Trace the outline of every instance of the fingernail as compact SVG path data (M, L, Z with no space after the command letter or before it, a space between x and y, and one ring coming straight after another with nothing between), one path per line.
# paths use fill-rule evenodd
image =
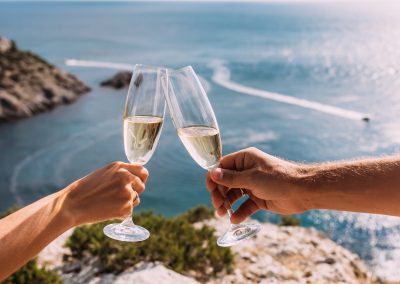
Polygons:
M223 178L223 173L221 168L218 168L212 171L212 177L216 180L222 180Z

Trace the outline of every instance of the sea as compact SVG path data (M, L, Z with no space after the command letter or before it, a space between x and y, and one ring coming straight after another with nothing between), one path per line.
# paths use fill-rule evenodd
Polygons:
M112 161L127 161L123 150L122 123L123 107L127 89L117 90L100 86L100 82L114 75L116 63L131 66L137 63L175 68L191 65L198 74L216 113L221 133L224 155L251 146L288 160L310 163L395 154L400 151L400 5L396 2L379 1L373 4L342 2L289 3L171 2L26 2L0 1L0 35L15 40L20 48L33 51L57 66L77 76L93 89L74 103L34 117L0 125L0 212L15 204L27 204L64 187L75 180ZM373 274L391 280L400 280L400 218L376 215L318 210L298 215L303 225L321 230L333 240L356 253L367 262ZM182 146L168 114L158 148L148 165L150 177L137 211L149 210L172 217L199 204L211 204L205 185L205 172L191 158ZM259 211L254 217L264 222L279 222L279 215ZM68 59L87 63L77 67L66 64ZM370 118L369 122L363 121L364 116Z

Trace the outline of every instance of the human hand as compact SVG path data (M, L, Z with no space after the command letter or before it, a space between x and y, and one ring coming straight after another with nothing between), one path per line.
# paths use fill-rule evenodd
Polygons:
M133 207L137 206L140 202L139 195L145 190L145 183L149 174L145 168L139 165L135 165L119 162L114 162L76 181L63 190L65 197L61 210L72 220L74 226L87 223L92 223L114 218L123 218L127 217L132 213Z
M235 224L239 223L259 210L262 209L281 214L291 214L303 212L309 209L307 192L301 184L301 176L306 171L306 167L295 163L286 161L267 154L255 148L249 148L225 156L221 159L219 167L207 173L206 180L207 188L211 195L213 207L217 209L217 213L221 216L226 215L225 201L226 199L232 204L242 197L242 191L248 195L248 199L238 208L231 218L231 222Z

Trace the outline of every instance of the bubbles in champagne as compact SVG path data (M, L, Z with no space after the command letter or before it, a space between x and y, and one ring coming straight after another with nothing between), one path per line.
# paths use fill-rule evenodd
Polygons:
M179 136L185 147L192 157L199 165L205 169L210 169L214 167L218 164L222 154L220 137L218 129L212 127L204 126L188 126L190 127L179 128L177 131Z
M124 144L125 152L129 162L139 164L144 164L148 162L152 155L157 145L161 130L163 122L163 118L159 117L149 116L132 116L124 119Z

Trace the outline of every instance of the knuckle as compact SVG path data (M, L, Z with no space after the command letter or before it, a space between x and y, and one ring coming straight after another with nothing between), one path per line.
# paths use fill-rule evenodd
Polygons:
M142 181L138 176L134 175L132 178L132 181L135 186L136 186L141 183L142 183Z
M245 151L250 153L254 153L258 151L258 149L254 147L249 147L245 149Z
M127 199L125 200L131 200L132 198L132 190L130 188L126 186L127 187L124 187L121 193L121 196L125 199L123 200Z
M130 167L134 170L140 172L144 167L141 165L135 164L131 164Z
M144 183L140 182L136 184L135 183L134 189L136 192L141 193L145 190L145 186Z
M141 172L141 173L145 178L146 180L148 178L149 174L149 172L146 168L142 167Z
M129 176L126 172L122 171L117 171L116 174L116 178L117 178L119 183L121 184L125 184L130 181Z
M111 162L110 166L115 168L119 168L121 166L122 162L118 161L116 161L112 163Z

